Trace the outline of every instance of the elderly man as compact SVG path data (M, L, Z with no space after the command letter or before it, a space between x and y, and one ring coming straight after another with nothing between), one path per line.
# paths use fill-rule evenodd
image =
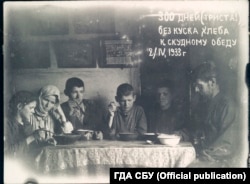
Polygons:
M206 117L204 117L204 123L199 131L202 132L203 137L199 137L200 143L198 152L200 157L198 158L203 161L207 161L206 166L208 167L207 163L211 164L212 168L213 166L220 167L237 166L237 161L233 158L235 154L234 151L238 148L234 147L239 144L237 136L238 135L236 122L237 115L235 107L233 100L223 93L218 76L215 65L212 63L204 63L196 68L194 72L194 87L195 91L205 98L206 98L208 107L207 106L207 110Z

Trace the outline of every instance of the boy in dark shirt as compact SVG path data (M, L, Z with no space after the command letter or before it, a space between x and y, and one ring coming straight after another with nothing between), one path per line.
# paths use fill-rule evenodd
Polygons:
M100 132L101 126L101 114L98 107L94 101L93 100L85 99L84 98L85 87L84 83L81 79L76 77L71 77L73 78L69 78L66 82L64 93L69 97L68 101L65 102L61 104L62 109L67 119L68 120L72 123L74 131L76 131L80 129L86 129L96 131L95 133L102 137L102 132Z
M182 138L183 141L187 141L189 140L189 136L187 131L185 127L185 120L183 110L183 108L178 106L181 106L176 103L176 100L174 94L174 89L172 81L171 81L165 80L167 81L162 81L157 84L156 89L156 100L157 104L153 105L148 114L148 123L149 127L148 128L149 132L159 133L170 134L179 134Z

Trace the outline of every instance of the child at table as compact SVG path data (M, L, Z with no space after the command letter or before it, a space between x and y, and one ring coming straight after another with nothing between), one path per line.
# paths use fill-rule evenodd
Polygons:
M84 83L81 79L76 77L72 77L67 80L66 83L64 92L67 97L68 95L69 100L61 104L62 109L67 119L72 123L74 131L78 130L79 129L87 129L96 131L95 133L95 137L101 140L103 136L101 131L100 130L101 114L99 111L99 109L96 104L91 100L82 98L84 97L85 88Z
M133 87L130 84L124 83L120 85L119 85L117 89L116 96L115 98L119 105L118 108L115 104L115 102L111 102L109 106L108 107L108 113L105 118L105 122L109 130L105 133L107 133L109 137L115 137L120 133L137 133L140 135L146 132L147 132L147 122L145 114L143 108L134 104L136 97Z

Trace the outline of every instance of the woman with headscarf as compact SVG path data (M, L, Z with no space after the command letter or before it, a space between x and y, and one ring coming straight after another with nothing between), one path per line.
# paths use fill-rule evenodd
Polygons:
M41 141L44 141L49 143L56 144L55 140L53 138L53 133L55 133L59 134L63 132L67 133L72 132L73 128L70 122L67 121L65 116L60 106L60 93L59 89L55 86L51 85L47 85L40 89L37 106L36 106L34 115L31 118L31 123L33 130L34 131L39 129L43 129L44 130L40 136Z

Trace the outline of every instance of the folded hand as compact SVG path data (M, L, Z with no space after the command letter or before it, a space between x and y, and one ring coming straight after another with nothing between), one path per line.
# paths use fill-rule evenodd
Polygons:
M113 116L115 111L116 111L117 107L116 108L115 102L111 102L108 106L108 110L111 116Z
M73 130L74 129L71 123L72 122L66 121L68 122L65 122L62 128L64 133L71 133Z

